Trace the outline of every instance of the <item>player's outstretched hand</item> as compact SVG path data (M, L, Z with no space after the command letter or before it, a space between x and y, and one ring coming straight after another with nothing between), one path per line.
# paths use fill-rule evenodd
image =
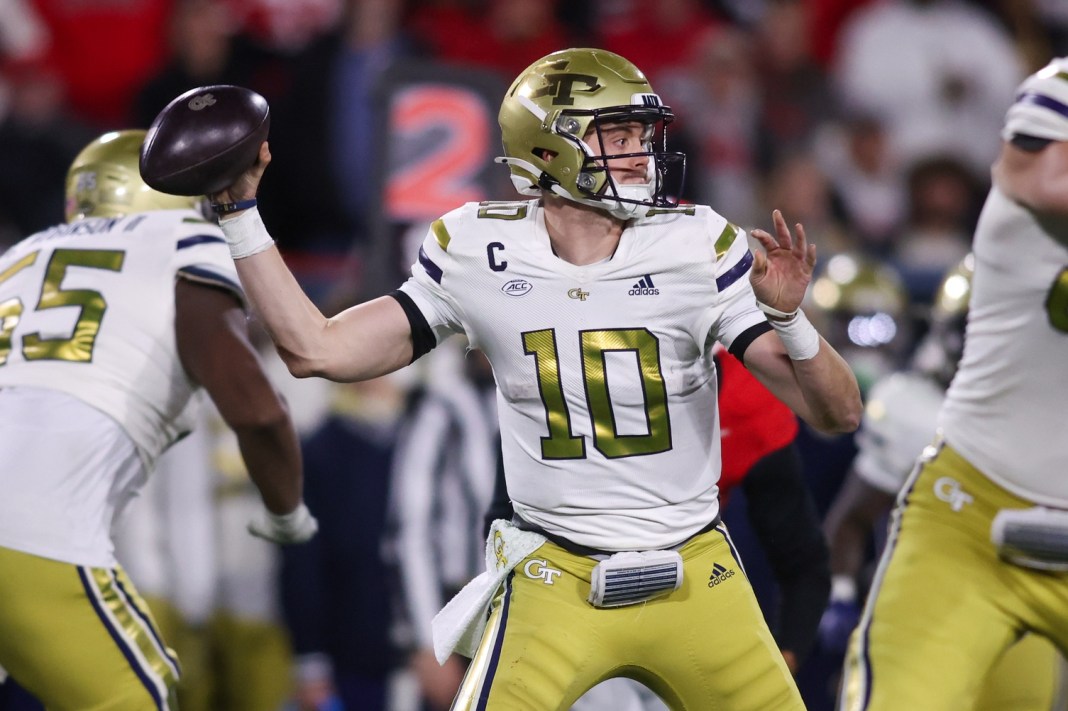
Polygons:
M803 226L799 222L795 226L796 236L792 234L779 209L773 212L774 236L761 229L754 229L751 233L764 249L754 251L754 261L750 276L750 280L757 298L761 303L786 313L792 313L800 307L813 273L816 261L816 247L807 243Z
M232 185L218 193L208 196L211 202L216 204L235 203L251 199L256 196L259 184L266 169L271 160L271 156L268 144L266 141L261 144L256 162L250 168L240 175Z
M303 501L295 510L287 514L281 515L273 514L264 508L248 525L249 534L281 544L292 544L306 542L314 536L318 529L318 523Z

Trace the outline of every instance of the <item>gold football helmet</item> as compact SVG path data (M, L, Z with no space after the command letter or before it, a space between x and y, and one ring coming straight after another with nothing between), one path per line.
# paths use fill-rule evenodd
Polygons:
M843 253L832 257L819 277L814 280L808 297L812 308L810 316L821 332L851 366L863 393L882 376L900 368L914 340L908 293L902 279L896 270L874 259L858 254Z
M149 188L141 178L139 170L139 155L146 133L143 129L106 132L86 146L74 160L67 174L65 215L68 222L88 217L110 217L154 210L185 209L199 209L203 198L168 195Z
M654 92L644 74L627 59L605 50L582 48L555 52L531 64L511 85L498 112L505 155L496 160L509 166L514 186L523 195L537 196L544 190L574 201L600 208L622 219L644 216L651 207L675 207L685 176L685 155L666 151L666 126L675 116ZM614 159L648 156L648 181L643 184L617 184L608 170L609 157L597 153L583 140L592 130L598 137L592 144L601 147L600 126L605 124L638 121L646 127L642 138L644 152L610 156Z
M932 376L946 387L955 373L963 351L967 316L974 272L974 254L970 253L945 273L935 294L929 316L929 330L917 348L914 360L915 368Z

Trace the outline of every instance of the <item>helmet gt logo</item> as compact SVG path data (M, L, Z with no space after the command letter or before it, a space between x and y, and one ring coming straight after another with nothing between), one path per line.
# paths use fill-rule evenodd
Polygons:
M530 98L534 99L546 96L553 96L552 105L557 106L572 106L575 102L572 93L576 91L589 94L593 94L603 88L598 82L597 77L583 74L560 73L545 75L546 85L532 93ZM576 84L582 84L583 88L576 88Z

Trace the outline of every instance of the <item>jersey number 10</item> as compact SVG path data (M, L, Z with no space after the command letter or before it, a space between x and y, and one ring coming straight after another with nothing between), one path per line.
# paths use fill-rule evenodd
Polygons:
M607 458L618 458L654 454L670 450L672 445L666 388L661 368L658 338L647 329L586 330L579 333L582 358L581 364L587 407L593 426L593 446ZM539 389L545 409L549 436L541 438L542 459L581 459L586 457L586 439L573 433L572 422L563 391L559 354L554 328L522 333L525 353L535 358ZM635 354L642 386L646 434L619 435L608 382L605 354L611 352L631 352Z

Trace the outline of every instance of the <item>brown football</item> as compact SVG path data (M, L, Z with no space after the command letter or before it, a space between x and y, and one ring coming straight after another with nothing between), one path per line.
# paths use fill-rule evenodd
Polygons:
M185 92L170 102L156 117L149 128L141 150L139 165L142 178L151 188L168 194L192 196L215 193L231 185L241 174L255 163L261 143L267 139L270 123L269 105L261 95L247 88L231 85L209 85Z

